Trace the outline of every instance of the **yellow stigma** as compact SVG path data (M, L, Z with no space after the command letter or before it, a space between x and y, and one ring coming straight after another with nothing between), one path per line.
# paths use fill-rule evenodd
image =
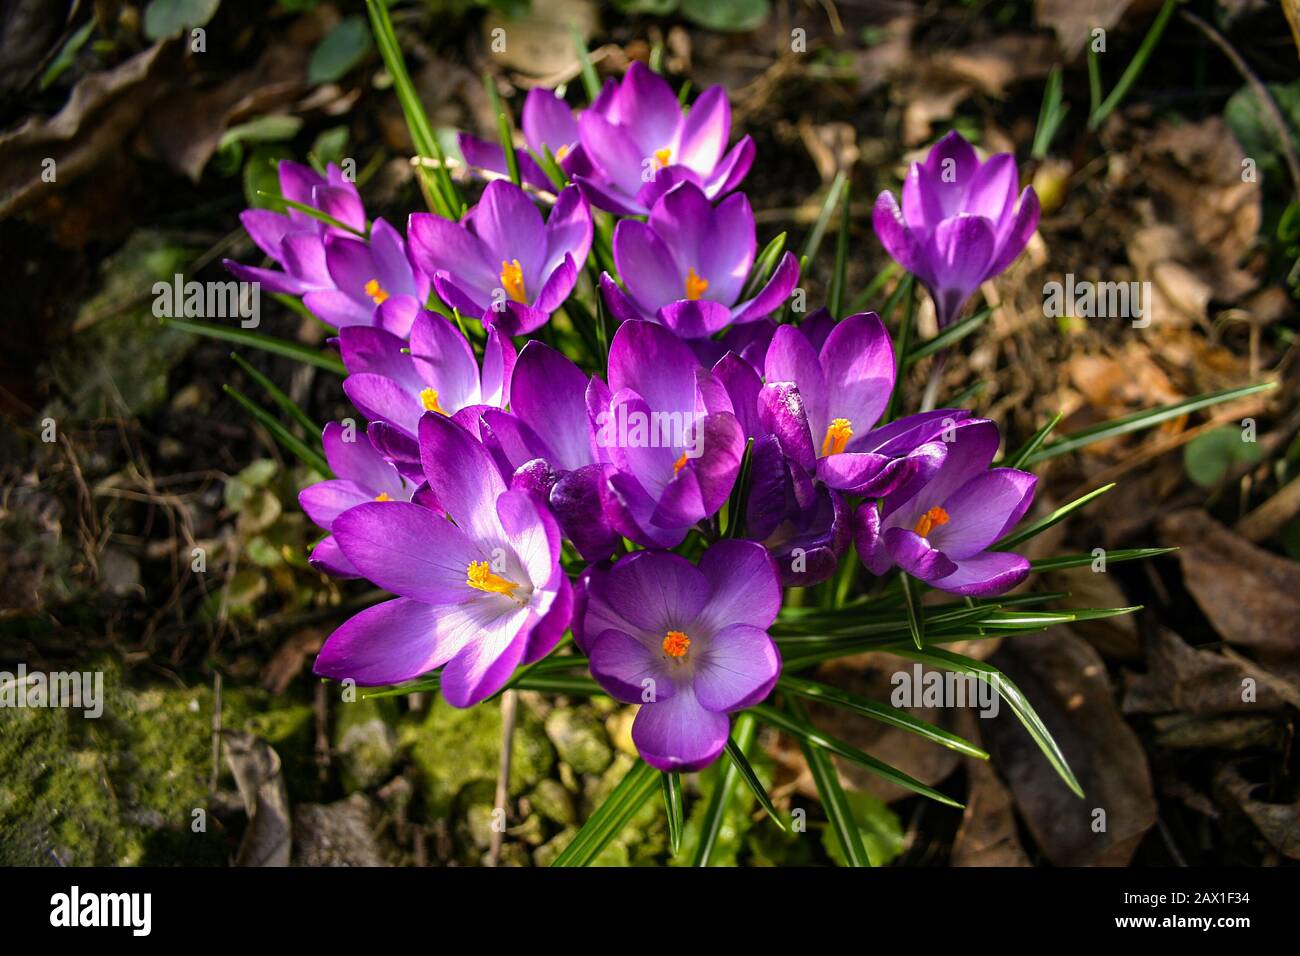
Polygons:
M509 297L514 301L527 304L527 300L521 264L517 258L509 261L502 260L499 278L503 288Z
M570 148L568 144L562 144L554 154L554 157L557 163L560 162L568 155Z
M387 502L392 500L391 496L387 492L382 492L374 498L374 501L379 502Z
M688 455L684 452L680 458L675 461L674 466L674 476L683 468L684 468L688 460Z
M439 403L438 391L430 387L425 387L419 394L420 399L423 407L426 411L430 411L445 415L447 414L446 410L441 407Z
M836 418L828 425L821 449L821 456L825 457L829 455L843 453L853 433L849 419Z
M665 147L654 151L654 156L660 169L669 165L672 153L671 148Z
M699 300L703 294L708 288L709 284L708 280L699 276L694 268L690 266L685 282L685 291L687 300Z
M467 569L467 584L475 589L492 593L498 593L513 597L512 593L519 585L494 573L491 569L487 561L470 562Z
M365 284L364 289L365 294L371 298L375 305L382 305L389 297L389 293L383 289L377 279L372 278Z
M691 641L687 635L680 631L673 630L667 633L662 643L662 649L667 656L678 659L685 656L689 648Z
M949 523L949 514L941 507L935 506L928 510L917 522L913 530L918 535L924 538L936 527Z

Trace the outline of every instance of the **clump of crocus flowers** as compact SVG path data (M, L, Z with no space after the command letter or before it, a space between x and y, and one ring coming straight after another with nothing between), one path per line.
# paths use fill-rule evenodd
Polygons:
M661 770L696 770L718 758L728 738L731 714L764 701L777 683L783 660L768 632L788 592L830 580L852 561L870 575L907 574L919 585L974 598L1003 593L1028 576L1026 559L995 546L1033 503L1034 476L991 465L1000 441L996 425L955 407L901 415L892 334L876 313L803 315L788 306L801 269L791 253L760 257L749 198L738 190L755 159L748 137L730 146L730 107L721 87L708 88L687 109L663 77L636 62L578 113L549 89L530 92L523 113L524 143L510 163L502 147L462 136L465 166L488 183L462 216L414 213L403 234L382 219L368 220L355 186L337 170L281 165L286 211L249 210L243 224L275 269L229 264L236 274L292 296L332 328L347 372L341 394L357 408L365 428L330 423L321 440L332 475L302 491L301 506L324 532L310 559L324 574L367 580L395 596L355 614L328 638L315 664L317 675L367 685L399 684L437 671L441 693L456 707L482 703L571 634L601 689L639 708L631 734L644 760ZM1037 203L1008 154L981 159L953 132L907 174L901 208L888 192L878 200L873 221L884 248L931 291L942 326L952 322L981 283L1009 266L1037 226Z

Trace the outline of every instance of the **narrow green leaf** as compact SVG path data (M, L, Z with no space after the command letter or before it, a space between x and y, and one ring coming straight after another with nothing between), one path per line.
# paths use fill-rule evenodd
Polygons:
M1046 157L1062 121L1070 109L1067 103L1062 109L1062 73L1059 65L1053 67L1049 73L1044 89L1044 94L1031 151L1031 157L1040 160Z
M747 439L739 473L729 501L726 513L727 525L723 536L730 538L742 537L746 518L754 439L752 437Z
M767 792L744 753L733 739L729 738L725 748L727 755L760 804L774 822L784 831L786 827Z
M767 705L756 705L748 710L764 722L824 750L856 763L897 785L946 805L960 808L962 804L929 787L905 773L879 760L836 738L824 733L805 721L801 722L782 712Z
M1024 464L1031 465L1087 446L1096 442L1113 438L1151 427L1160 423L1200 409L1276 388L1276 382L1267 382L1200 395L1180 402L1141 411L1082 429L1046 446L1029 457Z
M949 347L972 333L982 326L992 313L992 309L986 307L965 319L950 326L937 335L916 347L907 353L903 363L904 367L909 367L916 362Z
M676 856L680 849L684 824L684 808L680 774L675 772L661 772L661 781L669 829L671 855Z
M847 863L853 867L870 867L871 863L862 841L861 832L850 804L842 788L837 771L829 753L824 749L801 737L797 740L808 765L828 820L838 839L841 850ZM785 703L793 721L807 725L807 714L797 700L788 699Z
M839 201L840 195L847 182L847 175L841 170L835 176L825 198L821 209L812 229L807 238L801 254L801 260L806 263L811 262L816 255L828 226L831 217Z
M507 108L501 99L492 76L484 73L483 80L492 110L497 122L498 141L502 148L511 182L516 186L521 186L522 182L511 127L511 121Z
M717 843L727 808L735 789L740 773L734 762L729 762L724 766L718 766L715 786L710 795L700 826L699 839L693 863L694 867L706 867ZM735 741L742 750L747 749L752 745L756 732L756 724L752 715L743 711L735 722L730 739Z
M1079 498L1058 508L1048 515L1022 528L1007 535L992 546L991 550L1006 550L1037 535L1058 523L1093 500L1115 487L1115 483L1111 483L1085 494Z
M738 300L743 302L753 297L768 280L784 252L787 236L787 232L782 232L768 243L757 258L753 266Z
M256 195L271 199L332 227L343 230L362 238L367 237L365 233L312 206L283 197L280 193L268 190L257 190Z
M851 303L848 309L848 314L855 314L864 310L866 306L878 293L888 280L894 276L900 267L892 260L881 269Z
M917 650L923 648L925 631L924 616L920 609L919 597L916 592L915 586L912 578L904 572L900 572L899 578L906 605L909 631Z
M1062 419L1064 413L1058 412L1049 422L1040 429L1019 449L1005 458L998 466L1018 469L1022 467L1025 462L1041 445L1055 427Z
M579 61L581 78L588 100L593 101L597 98L600 92L600 82L590 59L588 48L577 27L571 24L570 31L572 39Z
M189 332L262 350L290 358L300 362L342 375L346 373L343 363L335 357L295 343L242 329L177 318L161 318L162 324Z
M222 385L223 390L233 398L254 418L262 424L283 447L297 457L304 463L326 476L331 476L332 472L323 456L310 448L285 428L278 420L240 392L228 385Z
M1088 565L1097 560L1097 556L1091 553L1058 556L1030 562L1033 571L1046 571L1064 569ZM1141 560L1170 553L1179 549L1173 547L1158 547L1154 548L1123 549L1105 552L1105 561L1107 565L1126 561Z
M996 668L984 662L938 648L930 648L923 651L905 649L899 652L904 656L935 667L951 670L984 680L992 686L1007 703L1046 756L1058 774L1076 795L1082 798L1084 793L1054 739L1033 708L1015 684Z
M828 308L832 317L838 320L843 317L841 310L845 289L851 213L850 207L851 197L851 185L846 179L842 192L840 229L837 236L835 261L828 301Z
M638 761L629 771L601 805L591 815L573 840L551 865L558 867L583 867L591 865L608 844L621 832L654 791L658 772L643 761Z
M291 399L268 378L256 369L237 353L232 352L231 357L268 395L312 436L321 435L323 430Z
M778 687L783 690L807 698L843 708L915 734L947 748L971 757L987 760L989 754L957 735L912 715L908 711L883 704L844 690L790 674L783 674L778 681Z
M563 675L540 673L532 673L521 677L516 685L520 689L575 696L599 696L605 693L598 683L589 677L580 675Z
M1108 96L1094 110L1089 119L1088 126L1090 130L1095 130L1117 108L1141 73L1159 41L1167 23L1180 0L1166 0L1135 55ZM1099 79L1096 86L1099 90Z

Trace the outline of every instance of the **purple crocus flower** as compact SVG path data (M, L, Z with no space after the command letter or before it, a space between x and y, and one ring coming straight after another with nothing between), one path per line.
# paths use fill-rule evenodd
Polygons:
M408 227L412 262L431 279L445 304L509 335L528 334L543 325L573 289L579 269L590 251L593 229L589 207L575 186L562 190L546 222L526 193L508 181L496 180L487 184L479 203L469 210L460 224L429 213L412 213Z
M747 196L736 192L714 207L699 186L686 181L657 199L646 222L626 219L619 222L613 234L613 252L617 269L626 287L626 295L606 273L600 281L606 303L620 322L639 317L661 323L685 339L707 338L727 325L754 321L766 317L786 300L799 279L798 259L787 251L764 287L743 302L738 301L754 262L756 246L753 214Z
M637 552L590 576L582 622L575 621L575 636L590 658L590 670L601 686L619 701L642 704L633 723L632 738L645 762L665 771L696 771L708 765L722 752L730 732L729 714L762 701L771 691L781 671L780 653L766 631L780 610L781 594L775 567L765 549L753 542L723 539L705 550L697 567L679 555L656 551Z
M224 264L240 281L259 282L266 291L295 295L334 286L325 259L323 240L326 235L351 236L351 232L328 225L300 210L290 207L283 213L262 209L250 209L241 213L240 219L249 236L260 249L285 271L277 271L224 260ZM302 164L284 160L278 166L281 193L285 199L319 210L361 233L367 228L365 212L356 188L335 164L330 164L324 177Z
M998 153L981 164L973 147L954 130L933 146L924 163L913 163L902 187L902 210L891 193L882 191L874 206L873 221L876 234L891 256L927 286L933 299L940 329L954 322L979 284L1005 270L1021 252L1036 228L1041 208L1032 186L1021 191L1014 155Z
M409 334L411 320L428 299L430 287L428 278L410 265L405 242L399 232L381 218L372 223L368 241L352 235L328 234L323 239L324 260L331 286L307 291L302 298L305 306L321 320L337 328L378 324L402 338Z
M605 487L610 455L595 442L589 406L608 402L608 389L599 379L587 376L564 355L534 339L526 344L514 366L510 386L510 413L488 408L480 413L482 441L506 463L503 471L512 475L511 486L531 491L547 501L566 535L588 561L607 558L621 540L605 515Z
M593 169L591 175L574 175L592 204L618 215L646 215L661 194L682 181L694 182L712 201L732 191L744 178L753 162L755 147L748 135L727 152L731 117L725 88L717 84L703 91L686 114L667 81L640 62L633 62L617 86L608 85L593 107L580 113L578 122L581 146Z
M335 630L323 646L314 668L315 674L337 680L351 679L362 685L398 683L442 667L440 689L449 702L463 708L489 697L503 686L518 665L540 659L553 648L568 625L572 609L572 589L560 565L561 541L554 519L526 493L506 489L487 452L467 431L443 416L426 414L419 425L421 458L430 488L446 510L447 517L412 503L375 501L351 508L334 519L333 532L341 551L362 576L399 597L360 612Z
M530 153L543 156L548 148L567 177L589 174L591 169L579 142L578 124L566 102L549 89L535 88L528 92L524 103L521 126L528 149L516 148L516 155L522 180L537 189L552 192L555 186ZM466 164L505 176L509 174L504 151L500 145L461 133L457 141Z
M325 457L335 477L315 483L299 492L299 502L304 511L316 525L329 532L339 515L357 505L368 502L410 501L417 486L404 478L395 466L378 453L366 435L359 435L334 422L325 425L322 439ZM311 566L337 577L357 577L358 573L340 550L333 536L329 535L317 544L310 557Z
M899 447L894 430L871 430L886 408L895 382L895 360L890 336L876 313L858 313L833 325L818 350L807 332L793 326L779 326L765 355L764 383L758 394L758 418L761 431L777 435L787 458L810 474L814 474L830 488L854 494L880 494L899 480L909 466L900 456L911 449Z
M382 328L351 327L340 330L339 347L348 375L343 384L343 392L371 423L370 436L377 449L396 462L406 475L419 475L418 423L426 411L454 417L467 426L483 407L503 407L509 400L509 382L516 355L512 342L494 328L488 328L482 371L467 340L446 318L420 309L410 324L409 343ZM390 308L387 302L379 311Z
M626 321L615 334L609 355L609 391L591 391L598 444L607 451L612 465L605 491L609 521L621 534L648 547L672 547L681 542L692 525L717 513L729 495L736 480L744 448L744 435L724 388L698 363L690 347L664 327L640 320Z
M1037 478L1029 473L1009 468L988 469L1000 441L996 425L988 420L972 419L955 424L948 442L933 442L926 448L940 464L927 480L910 482L879 502L869 501L859 506L855 516L855 540L864 564L878 576L894 566L936 588L955 594L980 597L1001 593L1021 583L1031 570L1027 559L1013 553L987 550L1021 519L1031 504Z

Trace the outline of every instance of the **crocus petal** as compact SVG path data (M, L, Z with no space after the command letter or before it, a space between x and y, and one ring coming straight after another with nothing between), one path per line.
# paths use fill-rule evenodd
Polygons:
M615 280L606 272L602 272L600 279L600 288L604 301L618 323L638 319L653 320L654 316L653 312L649 312L642 309L620 288Z
M726 538L711 545L700 559L699 568L712 588L711 597L697 619L713 629L730 624L749 625L757 629L765 629L772 623L781 607L781 592L773 562L765 548L754 542Z
M885 529L882 537L886 548L896 564L905 572L919 579L929 582L946 576L956 570L955 563L930 545L927 539L908 529L895 527Z
M732 317L731 309L721 303L705 299L693 300L682 299L668 304L658 310L657 316L661 323L683 339L696 339L710 336L727 325Z
M576 283L578 268L573 256L566 253L560 263L547 277L534 303L534 309L544 317L548 317L556 309L568 298Z
M653 153L643 153L623 129L592 110L586 110L578 118L581 143L584 151L594 165L605 177L604 183L614 187L625 196L634 197L642 185L642 161L648 157L653 160ZM603 206L600 196L588 194L594 204Z
M1014 217L1010 219L1004 227L1004 231L998 236L998 251L986 273L986 278L999 274L1007 268L1023 250L1036 229L1040 215L1040 203L1033 186L1026 188L1021 195L1018 209Z
M240 281L259 284L261 291L293 295L301 295L315 288L312 284L289 274L259 267L247 266L229 259L223 259L221 264Z
M464 429L446 417L427 412L419 422L418 430L421 462L430 488L457 525L477 541L491 541L500 538L500 526L496 510L496 500L507 489L487 450Z
M397 598L363 610L336 629L326 641L313 667L315 675L340 681L350 679L363 686L401 683L439 667L461 648L440 634L437 624L442 609L405 598Z
M616 393L627 387L643 397L651 409L658 412L692 413L695 409L696 373L699 365L689 347L670 331L650 322L630 321L619 327L611 343L608 364L610 389Z
M346 579L359 578L360 574L338 547L336 540L330 535L321 540L313 549L308 560L310 565L317 570L336 578Z
M959 488L976 475L986 470L998 448L1000 437L997 427L993 422L983 419L970 419L954 423L946 436L947 452L941 465L931 481L917 489L905 484L906 490L916 492L905 499L901 494L885 498L884 513L891 523L910 528L914 526L919 517L932 506L941 505Z
M932 586L954 594L975 597L985 597L1002 593L1013 588L1025 580L1031 569L1028 560L1019 555L1005 552L985 552L956 561L956 570L944 577L929 582Z
M628 216L645 215L650 211L646 206L636 200L635 195L623 192L612 184L595 178L589 175L575 174L574 181L590 204L619 216Z
M677 160L702 174L710 174L722 156L730 134L731 112L726 90L720 85L714 85L703 91L693 102L682 127L680 148Z
M734 352L729 351L711 368L712 375L725 389L732 405L733 411L746 437L759 438L762 432L759 420L758 402L762 384L761 377L751 364Z
M957 562L983 551L997 540L1020 520L1032 502L1037 479L1033 474L1009 468L998 468L975 475L948 498L943 505L949 517L948 523L933 529L930 536L934 545Z
M499 144L486 141L465 133L459 133L457 139L457 145L466 164L472 167L504 175L508 173L506 157L503 149Z
M865 501L859 505L854 515L853 530L854 543L860 558L865 566L874 574L878 576L884 575L893 565L893 560L884 545L881 535L881 515L874 501Z
M705 183L705 191L711 200L727 194L738 187L751 168L756 152L756 147L751 137L746 135L729 151L717 165Z
M974 174L963 204L964 211L986 218L995 223L999 223L1005 212L1013 208L1019 185L1019 176L1014 156L1007 152L990 157Z
M784 325L778 327L769 346L765 360L764 377L770 388L779 388L783 382L797 386L810 432L810 439L822 440L828 422L827 411L828 404L827 383L821 360L804 334L794 326Z
M783 304L789 297L798 281L800 272L798 261L792 253L786 252L766 284L756 294L753 298L736 306L733 311L732 318L733 323L738 324L756 321L769 315Z
M849 420L856 436L864 435L879 418L888 404L894 386L895 362L891 338L879 316L874 313L859 313L843 319L831 332L821 349L820 362L826 376L827 403L825 407L826 420L843 417ZM855 451L860 443L850 440L849 449Z
M489 327L487 331L487 340L485 344L481 382L481 393L484 403L497 407L506 407L511 401L511 381L516 360L516 350L510 338Z
M682 121L682 107L666 80L640 61L633 61L626 73L618 89L619 111L623 126L636 141L642 157L652 157L658 148L677 148ZM675 155L671 161L679 161Z
M373 324L374 304L364 304L352 295L341 290L311 290L303 296L303 303L312 314L323 322L338 329L357 326L368 326Z
M472 591L465 582L469 563L491 558L456 525L431 511L411 503L392 501L360 504L342 513L334 520L332 531L342 551L363 576L385 590L432 605L452 605Z
M607 558L618 546L620 537L610 525L606 512L603 491L605 484L604 465L592 464L562 475L550 490L549 503L566 534L586 561L598 561Z
M769 695L781 671L781 657L775 644L764 629L740 623L727 626L713 634L696 662L693 689L699 703L708 711L728 712L757 704Z
M337 516L352 507L373 500L374 496L365 488L352 481L344 479L328 479L309 486L299 493L299 503L303 510L316 525L328 530Z
M934 265L935 282L941 291L968 293L977 288L985 276L993 258L995 238L989 221L981 217L961 213L938 224L928 244L927 255Z
M662 653L656 653L634 637L622 631L611 629L596 636L589 649L590 670L596 681L615 698L626 703L641 703L644 694L657 701L671 698L677 689L664 663Z
M480 290L490 290L499 285L499 264L492 260L492 254L481 239L461 225L428 213L415 213L410 216L407 230L409 255L413 264L431 278L441 271L458 277L468 286Z
M546 434L548 444L557 454L553 464L566 470L573 470L593 462L585 397L589 378L565 356L539 341L533 340L524 347L515 366L512 379L512 407L514 414L540 434Z
M279 262L281 243L285 235L294 227L286 215L263 209L249 209L240 214L241 223L251 239L268 256Z
M685 273L679 269L671 251L660 236L647 224L636 220L624 219L615 228L613 239L613 250L616 266L629 295L643 311L653 314L661 307L685 297Z
M635 630L634 636L659 644L669 631L696 619L710 598L711 590L708 580L698 568L679 555L657 551L642 551L619 560L603 580L601 599Z
M759 394L759 420L761 430L776 435L787 457L806 470L813 469L818 458L808 420L808 414L798 387L788 381L763 386Z
M879 195L873 208L872 220L875 233L888 254L907 271L915 273L925 282L931 280L931 274L925 261L923 250L909 224L904 221L903 214L891 192L885 191Z
M524 626L531 620L536 624L536 612L498 595L491 595L485 600L470 601L447 610L437 622L443 640L462 643L462 648L445 667L441 675L440 690L447 701L457 707L468 707L489 697L502 687L522 660L528 636Z
M816 476L829 487L849 494L875 497L886 494L906 477L906 462L901 459L870 453L842 453L819 458L816 465Z
M633 723L632 738L643 759L656 768L672 772L689 772L701 769L714 761L722 751L729 735L730 724L727 716L701 707L691 688L682 688L671 697L642 705Z
M348 376L343 383L343 391L350 401L372 422L386 422L411 436L415 436L420 418L424 410L417 394L405 388L392 378L372 373L362 373Z
M556 576L561 545L559 531L554 519L545 509L538 506L534 498L520 491L507 491L497 499L496 509L506 540L535 589L544 589Z
M394 295L387 299L377 307L372 317L375 326L403 339L409 338L411 328L417 315L421 312L420 300L408 295Z
M439 405L449 412L455 412L464 407L481 401L479 370L472 348L462 334L445 317L422 310L412 325L410 340L410 357L423 383L436 390Z
M980 165L978 156L973 146L954 130L945 135L929 152L924 165L931 178L935 193L943 207L945 217L953 216L961 207Z
M545 227L546 245L546 257L541 270L543 276L549 275L564 262L567 255L576 263L585 262L590 250L593 234L593 225L589 207L578 188L570 185L561 191L547 219Z
M698 457L688 458L665 488L653 516L655 523L667 527L691 525L716 513L726 501L734 487L743 455L744 437L739 424L732 414L724 412L706 416L696 426L695 448L700 450Z
M567 576L561 572L558 576L559 586L551 607L531 631L528 636L522 660L522 664L529 664L541 659L553 650L569 627L574 610L574 593L573 588Z
M567 103L551 90L535 86L527 94L522 112L521 125L529 146L540 154L543 146L548 147L554 155L563 147L573 145L579 138L578 125Z

